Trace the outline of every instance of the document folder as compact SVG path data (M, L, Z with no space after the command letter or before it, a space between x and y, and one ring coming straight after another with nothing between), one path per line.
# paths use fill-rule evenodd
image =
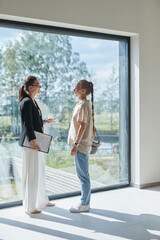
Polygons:
M42 133L35 131L34 132L36 137L35 141L36 139L36 142L40 149L39 151L41 152L48 153L49 151L50 146L52 138L52 136ZM23 143L23 147L31 148L30 147L30 143L27 136L26 136Z

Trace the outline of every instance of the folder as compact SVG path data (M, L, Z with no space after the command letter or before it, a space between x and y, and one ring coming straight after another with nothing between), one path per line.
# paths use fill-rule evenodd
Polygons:
M39 146L40 150L37 150L41 152L47 153L49 152L50 144L51 144L52 136L51 136L47 134L42 133L35 131L34 132L36 137L35 141L36 139L36 144ZM27 136L26 136L23 143L23 147L31 148L30 147L30 143Z

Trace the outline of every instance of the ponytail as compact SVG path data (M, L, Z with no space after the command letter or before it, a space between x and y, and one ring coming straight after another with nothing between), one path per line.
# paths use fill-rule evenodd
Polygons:
M24 79L23 84L20 88L19 90L19 94L18 99L19 102L22 101L23 98L29 95L27 93L26 91L28 91L30 85L31 87L34 83L36 79L37 80L38 79L34 76L30 76L32 75L28 76Z
M94 93L93 84L94 83L90 82L90 88L91 86L90 91L91 95L92 109L92 113L93 127L93 140L95 136L95 132L94 119Z
M78 84L80 83L82 88L85 89L86 89L86 95L92 94L91 95L92 108L92 112L93 128L93 140L95 136L94 118L94 88L93 83L88 81L84 79L80 80L77 84Z
M26 91L24 89L24 85L22 85L19 90L18 102L22 101L22 99L28 95Z

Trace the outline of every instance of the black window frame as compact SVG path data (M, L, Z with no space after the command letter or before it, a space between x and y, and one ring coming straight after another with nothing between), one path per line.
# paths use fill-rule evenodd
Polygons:
M131 121L130 114L131 116L130 94L130 37L128 36L117 35L105 33L91 31L85 30L73 29L64 27L60 27L47 25L31 23L23 22L8 20L0 19L0 27L1 27L26 30L33 31L50 33L57 34L61 34L65 35L83 37L92 38L121 41L127 42L128 50L128 82L128 150L127 154L128 158L128 183L119 183L119 184L102 187L95 188L91 190L92 193L97 192L110 190L122 188L130 186L131 178L131 131L130 127L131 125ZM54 195L49 196L50 201L51 200L79 195L81 194L80 190L75 192L66 193ZM22 205L22 200L18 200L20 201L16 201L4 203L0 203L0 209L8 207L10 207Z

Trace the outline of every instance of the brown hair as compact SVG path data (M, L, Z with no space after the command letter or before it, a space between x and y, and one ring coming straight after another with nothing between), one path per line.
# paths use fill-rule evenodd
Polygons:
M77 83L80 83L82 88L85 89L86 89L86 95L92 94L91 95L92 108L92 112L93 126L93 137L95 134L94 119L94 87L93 83L83 79L84 80L81 80Z
M23 84L21 87L20 86L18 100L19 102L23 100L24 97L28 96L27 92L25 91L28 91L29 86L32 86L34 83L36 79L37 81L37 78L33 76L28 76L24 79Z

